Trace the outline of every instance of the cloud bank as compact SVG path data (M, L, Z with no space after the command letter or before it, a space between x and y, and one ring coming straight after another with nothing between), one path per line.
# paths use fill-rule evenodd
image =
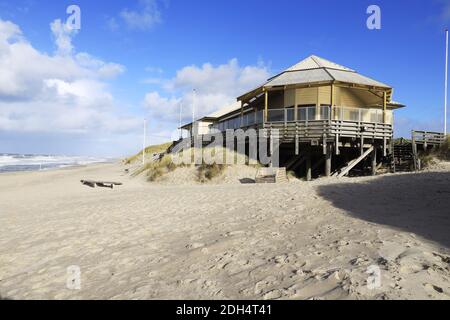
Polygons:
M207 62L201 66L187 66L177 71L176 76L170 79L161 80L163 94L157 91L152 91L147 93L144 100L144 105L149 111L154 118L166 121L176 121L179 117L180 105L182 108L182 115L183 121L191 121L193 104L195 107L195 112L196 118L209 114L236 101L236 97L250 90L263 83L268 79L270 74L268 66L261 62L253 66L240 66L237 59L232 59L228 63L215 66ZM195 88L196 93L192 92Z

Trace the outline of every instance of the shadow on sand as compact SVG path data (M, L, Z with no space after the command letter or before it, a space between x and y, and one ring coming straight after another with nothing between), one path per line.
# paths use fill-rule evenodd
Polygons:
M239 180L241 184L254 184L257 182L253 179L248 178L244 178Z
M343 209L353 216L371 222L390 226L405 231L410 232L437 243L450 249L450 172L434 172L429 173L384 176L365 182L349 182L338 184L320 186L318 190L319 195L325 199L332 202L336 207Z

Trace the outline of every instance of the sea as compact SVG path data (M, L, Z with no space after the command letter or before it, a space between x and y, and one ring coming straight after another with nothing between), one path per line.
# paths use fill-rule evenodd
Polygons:
M0 173L10 172L31 171L49 170L67 167L81 166L83 165L99 163L108 163L114 161L114 159L106 158L87 157L77 156L68 156L46 155L24 154L20 154L0 153Z

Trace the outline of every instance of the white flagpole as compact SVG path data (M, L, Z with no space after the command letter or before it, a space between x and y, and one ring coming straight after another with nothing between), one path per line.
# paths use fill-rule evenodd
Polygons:
M182 106L183 108L181 101L180 103L179 119L179 125L180 135L180 139L182 139L182 127L181 129L182 123Z
M192 111L192 123L196 122L195 121L195 103L196 95L196 91L197 90L193 89L193 101L192 105L193 103L192 108L193 108Z
M448 93L448 47L448 29L445 30L446 34L446 54L445 73L445 94L444 113L444 131L445 137L447 134L447 113Z
M145 153L146 145L146 139L147 123L147 119L144 119L144 128L143 145L143 149L142 162L144 167L145 165L145 159L146 151Z
M196 95L196 91L197 90L193 89L193 93L192 110L192 122L191 133L191 137L195 136L194 135L195 119L195 103Z

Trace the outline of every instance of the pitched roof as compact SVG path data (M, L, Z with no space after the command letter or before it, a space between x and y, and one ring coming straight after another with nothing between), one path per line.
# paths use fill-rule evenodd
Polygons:
M341 70L346 71L355 72L354 70L330 61L319 57L314 55L311 55L305 59L285 70L286 71L294 71L314 69L321 68L327 68Z
M235 102L232 104L222 108L217 111L206 116L203 118L218 118L223 116L227 114L240 109L241 107L241 103L239 102Z
M383 83L362 75L358 73L354 70L314 55L312 55L307 58L292 66L276 76L268 80L264 87L282 86L286 85L315 83L320 82L329 82L336 81L355 84L387 88L391 87Z

